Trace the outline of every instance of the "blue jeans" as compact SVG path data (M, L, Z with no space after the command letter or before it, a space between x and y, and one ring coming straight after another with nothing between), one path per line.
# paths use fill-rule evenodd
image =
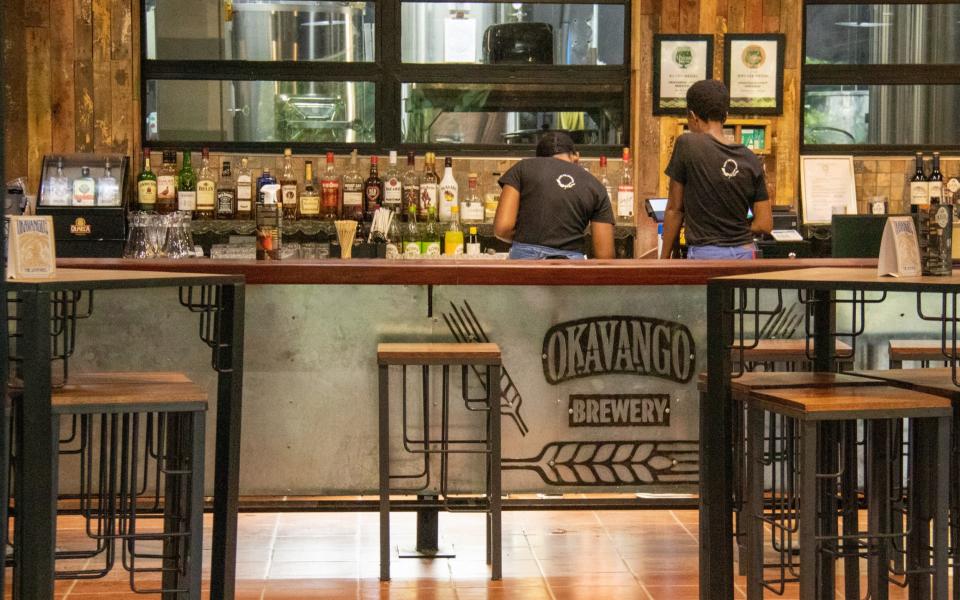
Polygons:
M540 259L555 258L584 259L587 257L583 253L574 251L556 249L540 245L514 242L510 250L509 259Z
M687 252L687 258L697 260L722 260L726 259L739 260L747 260L756 258L756 246L752 243L731 247L710 245L702 246L689 246Z

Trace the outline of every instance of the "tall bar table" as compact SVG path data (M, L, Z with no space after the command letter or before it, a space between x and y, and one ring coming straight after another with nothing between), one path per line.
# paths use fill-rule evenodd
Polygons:
M48 600L54 597L54 585L57 494L57 441L54 437L51 404L51 311L58 294L66 292L92 292L96 290L129 289L180 288L180 302L192 312L201 313L201 337L212 349L212 365L218 372L212 567L210 577L210 599L231 600L234 596L243 371L244 281L243 276L137 271L59 269L54 278L39 280L7 280L8 291L17 295L23 394L23 437L33 443L20 459L21 472L30 474L18 481L17 537L30 542L18 545L14 587L18 598L25 600ZM6 489L7 470L0 468L0 489ZM5 539L6 518L0 522L0 539Z
M739 328L734 325L747 314L753 324L770 312L749 301L759 299L759 290L795 290L808 308L805 312L813 357L813 371L830 371L836 358L834 340L846 333L855 338L857 331L837 332L836 325L837 292L850 294L841 301L852 306L853 315L865 316L867 305L882 302L888 292L918 293L918 313L923 320L942 322L943 348L955 349L960 318L957 313L957 297L960 293L960 271L949 277L879 277L875 269L843 268L811 268L714 278L708 281L707 297L708 335L707 390L700 408L700 556L699 593L701 600L732 600L734 596L733 533L732 525L733 501L733 406L730 395L732 353L751 344L757 332L744 336L742 319ZM935 303L921 304L919 294L940 294L939 314L925 314L925 310L933 308ZM946 358L954 365L954 382L959 386L955 351L951 350ZM832 571L821 575L830 575L829 585L833 586Z

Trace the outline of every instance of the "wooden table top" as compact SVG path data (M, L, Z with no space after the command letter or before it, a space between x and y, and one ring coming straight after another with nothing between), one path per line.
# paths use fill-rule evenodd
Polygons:
M20 287L35 287L52 289L143 287L157 287L183 285L209 285L235 283L241 283L243 278L235 275L215 274L200 272L191 272L140 270L126 270L87 268L58 268L54 277L39 279L7 279L7 285L13 289Z
M747 402L758 402L766 408L801 418L820 420L838 420L860 418L876 418L943 417L952 415L952 406L950 400L934 395L890 385L872 386L844 386L788 388L779 388L753 391Z
M378 363L382 365L397 364L469 364L486 365L499 364L501 360L501 352L499 346L493 343L427 343L384 343L378 344L377 351Z
M868 377L906 388L951 399L960 400L960 388L953 382L952 371L951 367L937 367L935 368L868 370L856 371L855 374L864 377Z
M840 266L836 267L816 267L791 270L743 274L716 277L714 281L731 284L766 284L770 286L789 288L800 288L807 287L811 284L822 284L839 289L904 289L960 287L960 271L954 271L953 275L940 277L931 276L911 277L902 277L878 276L875 268Z

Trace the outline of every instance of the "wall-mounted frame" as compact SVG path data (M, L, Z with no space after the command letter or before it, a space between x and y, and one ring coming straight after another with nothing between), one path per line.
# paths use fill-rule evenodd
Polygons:
M713 49L714 39L712 35L681 34L655 34L653 41L653 115L686 115L686 93L689 87L698 80L713 78Z
M833 214L857 214L857 202L853 155L837 155L833 156L800 156L802 216L804 224L827 224L831 222Z
M779 115L783 113L783 79L785 44L785 36L781 34L726 34L724 44L724 80L730 92L730 114L753 115Z

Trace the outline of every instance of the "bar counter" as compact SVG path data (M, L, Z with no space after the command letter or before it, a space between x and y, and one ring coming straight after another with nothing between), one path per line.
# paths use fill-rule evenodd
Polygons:
M749 274L798 268L827 267L863 268L876 266L875 259L780 259L745 261L586 260L513 261L493 259L388 261L383 259L256 261L193 259L178 260L82 259L58 259L58 266L70 268L123 269L191 272L244 275L247 284L398 285L594 286L705 285L711 277Z

